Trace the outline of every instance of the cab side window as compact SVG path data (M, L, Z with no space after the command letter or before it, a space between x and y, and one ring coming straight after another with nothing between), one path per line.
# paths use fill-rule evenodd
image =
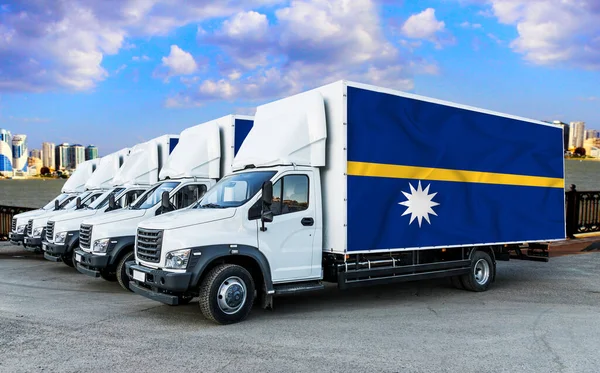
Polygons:
M130 205L140 196L146 191L144 190L130 190L132 191L128 191L125 195L121 197L117 203L118 207L122 208L126 207Z
M308 209L309 186L309 179L307 175L287 175L277 181L273 186L273 201L271 208L273 215L279 215L297 212Z
M185 186L178 190L175 194L171 199L171 203L178 209L184 208L199 200L202 196L206 193L207 189L206 185L202 184L191 184Z

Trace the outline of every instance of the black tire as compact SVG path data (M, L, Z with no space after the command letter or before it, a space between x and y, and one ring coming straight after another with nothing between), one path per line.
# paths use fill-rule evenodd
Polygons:
M118 282L124 290L130 291L129 284L130 280L126 272L125 262L134 260L134 252L132 251L125 254L119 261L117 265L116 272L116 277Z
M75 250L70 251L72 252L68 252L63 255L62 254L62 259L63 263L70 267L75 268L75 262L76 264L75 255Z
M451 285L457 289L461 290L465 290L464 289L460 276L451 276L450 279Z
M115 272L108 269L103 269L99 271L100 273L100 277L107 281L111 282L115 282L117 281L117 277Z
M469 273L461 276L461 283L466 290L477 292L486 291L492 282L495 276L495 266L489 254L482 251L477 251L472 255L471 262L471 267Z
M240 266L231 264L223 264L215 267L207 274L200 286L199 297L199 305L204 316L208 319L220 324L230 324L242 321L247 317L252 308L254 301L255 286L251 275L246 269ZM219 293L220 289L229 293L235 299L231 299L232 303L232 308L229 313L223 310L218 299L222 299L223 304L225 301ZM244 295L238 290L242 290L245 286L245 298L238 304L239 297Z

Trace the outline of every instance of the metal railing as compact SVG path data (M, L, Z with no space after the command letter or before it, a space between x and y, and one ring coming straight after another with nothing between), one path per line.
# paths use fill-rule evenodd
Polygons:
M8 233L11 231L12 219L14 215L35 209L33 208L22 207L6 206L0 205L0 239L8 237Z
M600 231L600 191L577 191L576 186L572 184L569 191L566 192L566 225L567 237L571 238L575 238L575 234L587 233Z

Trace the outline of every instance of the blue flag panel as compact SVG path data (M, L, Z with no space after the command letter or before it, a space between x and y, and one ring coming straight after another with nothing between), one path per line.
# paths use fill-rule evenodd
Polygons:
M357 251L535 241L565 238L563 144L562 129L554 127L356 88L348 87L348 110L347 251Z

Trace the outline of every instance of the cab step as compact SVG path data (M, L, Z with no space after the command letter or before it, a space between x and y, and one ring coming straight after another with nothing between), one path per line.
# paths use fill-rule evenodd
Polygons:
M278 285L274 285L275 295L283 295L294 294L303 292L316 291L324 289L324 285L319 281L308 281L310 282L292 283L282 284Z

